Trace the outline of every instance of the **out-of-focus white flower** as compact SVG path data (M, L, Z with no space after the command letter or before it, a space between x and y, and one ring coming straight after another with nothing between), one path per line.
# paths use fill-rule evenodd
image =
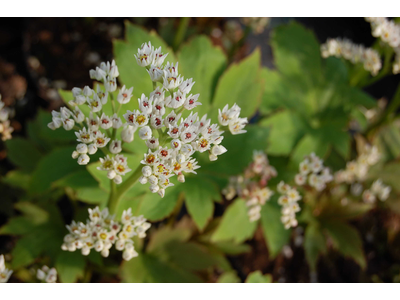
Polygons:
M43 282L50 283L56 283L57 279L57 272L55 268L51 268L51 269L45 265L45 266L42 267L42 269L38 269L37 272L37 279L38 279Z
M13 271L6 268L5 263L4 255L0 255L0 283L6 283L9 279Z

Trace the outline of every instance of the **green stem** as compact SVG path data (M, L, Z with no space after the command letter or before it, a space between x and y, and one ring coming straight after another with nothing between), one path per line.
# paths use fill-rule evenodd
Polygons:
M132 175L126 179L123 183L122 182L114 192L113 187L113 182L115 186L115 184L112 180L111 186L112 185L108 206L111 214L115 213L120 201L125 194L136 182L142 174L142 170L141 172L143 166L140 163L139 165Z
M157 83L153 81L153 91L157 89L156 88Z
M173 49L176 50L177 50L179 46L182 42L185 36L188 26L190 19L189 17L182 17L184 18L180 18L180 21L178 29L173 42Z

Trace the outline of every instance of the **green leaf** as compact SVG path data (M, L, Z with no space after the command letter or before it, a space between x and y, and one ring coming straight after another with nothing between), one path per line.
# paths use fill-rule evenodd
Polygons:
M183 227L174 228L168 227L164 227L159 229L151 235L151 238L147 248L148 253L155 253L162 250L165 245L169 243L186 242L190 237L192 233L190 229Z
M274 30L271 42L275 64L278 70L287 77L293 79L293 85L299 84L311 87L318 85L322 73L321 64L320 46L318 41L312 32L312 31L306 29L301 25L292 21L290 24L280 26Z
M245 282L248 283L272 283L272 275L268 274L263 275L260 270L257 271L255 271L249 274Z
M90 204L95 204L100 206L101 208L106 206L108 201L109 195L102 189L98 187L93 188L89 187L87 188L81 188L76 191L76 198L81 201Z
M192 273L174 266L167 262L163 262L153 255L140 253L139 256L134 258L127 262L124 262L121 269L121 276L122 282L131 283L180 283L201 282L200 278Z
M196 82L191 91L192 94L196 94L200 93L199 101L203 104L197 107L197 111L200 117L201 116L206 113L208 113L219 76L221 75L227 64L227 60L222 50L218 47L214 47L208 37L204 36L197 36L190 41L190 42L183 45L178 56L179 68L180 73L186 78L192 78Z
M203 176L197 175L199 176L192 177L188 176L185 182L182 186L182 189L185 195L185 202L189 213L193 219L200 231L204 229L208 222L212 217L214 209L213 199L217 201L221 199L220 193L218 187L215 183Z
M142 203L139 209L139 215L144 215L145 218L151 221L158 221L163 219L171 214L177 202L180 191L176 186L167 189L164 198L162 198L156 193L154 194L150 193L146 193L143 197Z
M361 268L365 269L366 265L366 260L363 251L363 247L361 238L358 233L356 229L349 225L340 221L332 220L323 220L322 224L323 228L327 231L331 238L336 249L342 254L355 260L361 267Z
M33 171L42 156L39 150L28 140L17 137L6 141L6 143L8 158L14 165L19 167L27 171Z
M260 110L262 114L268 114L277 109L283 106L287 96L287 89L285 89L285 84L281 75L276 70L272 70L264 67L261 70L260 76L263 81L263 90L261 103Z
M286 111L279 112L270 117L263 120L260 124L261 125L266 127L270 127L269 144L268 143L267 153L273 155L288 155L292 150L296 144L301 138L305 133L305 126L303 122L296 114L286 110Z
M240 283L241 281L239 277L237 276L237 272L235 271L227 271L229 272L225 272L219 277L217 282L220 283Z
M55 150L40 160L36 169L33 173L31 181L29 187L29 192L36 194L42 193L51 188L52 183L57 180L71 173L78 171L81 166L76 163L71 157L71 153L75 150L75 147L68 147Z
M1 181L11 186L23 189L25 190L28 189L30 178L31 180L31 175L20 170L12 170L7 173L6 176L1 179Z
M310 267L311 271L316 271L317 261L320 254L326 253L326 243L324 235L323 235L319 226L315 224L311 224L306 227L304 238L304 245L305 255L308 263Z
M84 256L79 251L73 252L62 251L58 256L55 265L58 275L60 281L64 283L71 283L76 282L80 278L84 277L84 269L86 264Z
M251 55L237 64L232 64L221 77L217 85L215 97L211 110L213 119L216 120L218 113L218 109L223 109L227 103L231 107L235 102L241 109L240 117L250 117L254 114L260 103L262 90L262 84L260 76L260 52L257 48Z
M88 171L84 169L83 169L76 172L70 174L62 178L55 182L54 181L54 186L59 187L68 187L73 189L88 188L98 187L98 183Z
M261 214L261 223L264 235L269 252L270 257L273 258L278 254L279 254L283 247L288 244L291 236L291 231L285 229L280 219L281 217L281 210L275 199L278 198L275 196L262 207Z
M238 244L252 237L257 227L258 222L250 222L247 213L248 209L245 202L241 199L236 199L227 209L222 218L221 222L212 236L211 239L214 242L226 241L232 240Z

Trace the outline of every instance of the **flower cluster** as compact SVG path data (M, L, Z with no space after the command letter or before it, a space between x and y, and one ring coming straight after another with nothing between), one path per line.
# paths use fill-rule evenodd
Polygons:
M37 272L37 279L41 280L42 282L51 283L56 283L57 279L57 272L55 268L51 268L51 269L47 266L46 265L41 268L43 269L38 269Z
M61 248L65 251L74 251L79 248L83 255L88 255L92 249L100 253L104 257L108 257L110 248L115 244L116 249L123 252L123 258L127 261L139 255L134 249L132 237L137 235L140 239L146 237L146 230L150 228L151 224L142 216L137 217L133 216L130 208L122 213L121 222L114 220L114 215L110 215L107 208L100 211L97 206L95 209L89 209L89 219L85 224L81 222L77 223L74 220L71 224L66 226L69 232L64 238L64 242Z
M297 202L302 199L301 195L299 193L296 188L294 188L282 181L278 184L277 189L281 195L278 200L278 205L279 203L282 207L281 213L282 211L281 221L284 225L285 229L288 229L292 227L296 227L298 223L296 217L296 213L300 211L300 207Z
M12 270L8 270L5 265L5 262L4 255L0 255L0 283L6 283L10 277L13 272Z
M211 124L211 120L205 115L200 118L197 113L192 112L185 118L180 118L185 110L191 110L202 104L198 100L199 94L193 95L189 93L195 83L192 78L185 80L178 72L178 63L172 64L168 62L163 66L166 54L161 53L161 48L155 49L150 42L142 45L135 56L138 64L146 68L155 87L159 81L163 85L158 87L151 93L149 98L144 95L139 100L139 110L128 111L123 115L126 121L133 129L139 128L139 137L145 141L149 149L144 155L142 173L139 182L143 184L149 183L151 192L158 193L162 198L165 194L165 189L173 184L169 179L177 174L179 182L185 182L184 173L196 173L196 169L200 167L192 156L196 151L201 152L209 151L209 159L213 161L227 150L220 144L223 139L222 132L217 124ZM227 105L219 114L220 125L228 127L232 134L238 134L246 132L243 128L247 123L247 118L239 118L240 108L235 104L230 110Z
M383 17L368 17L364 19L371 24L372 34L374 37L379 38L384 42L388 44L390 47L394 49L396 55L395 60L393 64L393 73L396 74L400 73L400 26L394 22Z
M370 189L366 189L363 193L362 197L364 202L373 204L374 203L375 203L377 198L382 201L386 201L388 198L391 191L391 187L389 186L384 185L380 179L379 179L375 181L374 181Z
M244 17L242 18L241 19L242 23L250 27L255 34L260 34L263 32L270 22L271 17Z
M311 153L310 155L305 157L303 161L300 164L299 169L299 173L295 177L295 183L300 186L304 185L308 183L312 187L314 187L317 191L321 191L325 188L327 183L333 180L333 177L331 173L329 168L324 167L322 159L315 155L315 153Z
M326 58L330 56L342 57L345 59L350 61L355 64L358 63L362 63L365 70L369 71L373 76L377 75L382 66L381 60L378 52L370 48L366 48L361 45L357 45L350 41L351 40L336 38L338 39L328 39L326 43L321 45L321 53L322 57Z
M133 141L135 129L127 124L124 125L118 113L122 105L128 103L132 96L133 88L128 89L124 86L120 89L116 101L120 104L116 110L112 92L116 92L117 86L117 78L119 74L118 68L113 60L112 62L102 63L94 70L90 70L90 77L101 82L104 89L99 84L95 90L86 86L82 89L73 87L72 92L74 98L69 102L71 109L62 106L59 112L55 111L52 112L52 122L48 124L48 127L54 130L62 126L66 130L76 129L75 134L79 143L72 154L72 158L77 160L78 164L85 165L89 163L90 159L89 155L95 154L99 149L108 155L100 159L101 165L98 169L107 172L108 178L118 184L122 182L122 176L131 171L127 164L127 158L120 154L122 150L123 143L129 143ZM110 96L114 113L111 117L103 112L103 108L107 103ZM89 116L85 116L79 106L85 105L90 108L90 112ZM117 139L117 130L121 128L121 138Z
M366 145L362 154L358 156L356 160L351 161L347 163L345 170L341 170L335 173L335 180L338 184L344 182L350 184L357 182L360 182L365 180L367 174L370 167L378 162L381 156L376 146Z
M229 185L222 191L226 198L229 200L233 199L236 195L245 200L248 207L248 215L251 222L256 221L260 218L260 213L262 206L269 200L273 193L267 186L269 179L278 175L274 167L270 165L266 154L261 151L254 151L253 160L245 170L244 175L242 176L231 177Z
M11 134L14 130L14 128L10 126L10 123L9 118L14 114L14 110L10 109L9 107L5 107L5 103L1 101L1 94L0 96L0 134L2 135L1 140L5 141L12 138Z
M82 89L76 88L72 90L74 98L69 104L75 109L61 108L59 112L53 111L53 121L47 125L52 129L62 127L67 130L75 128L78 144L72 156L79 164L84 165L88 164L90 160L89 155L96 153L99 148L107 155L100 159L101 164L98 169L107 172L107 177L118 184L122 182L122 177L131 170L128 166L126 157L121 154L123 143L132 143L136 130L141 139L145 141L149 149L141 163L145 165L142 170L143 176L138 180L143 184L150 182L150 190L154 193L158 192L162 198L165 193L165 189L173 184L169 181L172 176L177 175L180 182L185 182L183 172L196 173L197 162L192 156L196 151L201 152L208 151L210 160L214 161L220 155L228 151L220 144L223 139L222 132L217 124L211 124L211 120L205 115L200 118L197 113L192 113L185 118L181 118L186 110L191 110L202 104L198 100L199 94L194 95L189 93L195 83L192 78L185 80L178 72L178 63L174 64L168 62L163 65L165 59L168 55L161 52L161 48L155 49L149 42L142 45L135 56L138 64L146 68L153 83L154 90L150 93L149 97L143 94L138 100L138 109L132 111L128 110L123 114L121 119L118 114L122 105L130 102L133 88L127 89L124 85L119 91L116 100L120 106L116 110L112 94L117 88L116 80L119 74L118 69L114 61L110 64L103 63L94 70L90 70L90 77L99 81L103 84L105 91L98 85L96 91L87 86ZM239 118L241 108L235 104L232 108L225 107L220 113L219 118L221 126L225 126L234 134L239 134L247 132L243 129L247 123L247 118ZM103 112L102 107L106 104L110 96L114 114L110 117ZM89 116L85 116L78 107L84 104L88 105L91 111ZM121 127L121 139L116 139L117 131Z

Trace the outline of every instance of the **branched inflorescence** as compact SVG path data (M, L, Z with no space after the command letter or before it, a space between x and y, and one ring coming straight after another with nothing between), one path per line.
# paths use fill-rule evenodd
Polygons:
M47 283L56 283L57 279L57 272L55 268L51 268L51 270L49 267L45 265L40 269L37 270L37 274L36 277L41 281Z
M199 94L194 95L189 93L195 83L192 78L185 80L178 72L178 64L169 63L163 64L168 54L162 54L161 48L155 49L149 42L142 45L135 56L138 64L146 68L153 83L154 89L147 98L143 93L138 101L138 109L133 111L127 110L123 115L124 124L118 113L122 105L130 102L133 88L128 89L124 86L119 91L117 99L119 106L112 116L108 116L101 110L117 87L118 69L114 62L108 64L103 63L95 70L90 71L91 78L103 82L105 91L99 85L95 91L86 86L83 90L78 88L73 88L74 100L70 102L74 109L61 108L60 112L53 112L53 120L48 126L53 129L63 126L65 130L80 129L75 133L80 143L72 155L81 164L87 164L90 160L89 155L96 153L97 149L102 149L107 155L100 159L101 165L98 169L106 171L108 178L118 184L122 182L122 176L131 171L127 164L127 158L121 154L123 143L132 143L136 130L141 139L145 141L148 148L141 163L145 165L142 169L142 176L138 179L142 184L149 183L151 192L164 196L166 188L173 185L169 179L177 174L179 182L185 182L184 173L195 173L199 167L197 161L191 156L196 152L209 152L209 160L214 161L220 155L228 150L220 144L223 139L222 132L217 124L211 124L211 120L205 115L200 118L197 113L192 112L185 118L181 118L185 110L192 110L202 103L198 102ZM239 134L247 132L243 129L247 123L247 118L239 118L241 108L235 104L229 109L227 105L219 113L218 119L220 124L230 130L232 134ZM91 109L90 116L85 118L79 106L84 104L88 105ZM117 129L123 127L120 140L116 137ZM111 99L114 108L115 101ZM82 123L86 122L87 127Z
M136 217L132 215L130 208L122 213L121 221L114 221L114 215L110 215L107 208L100 211L98 207L94 209L89 209L89 219L85 224L81 222L77 223L74 220L68 227L69 233L64 238L63 250L72 252L79 248L83 255L88 255L92 249L100 253L104 257L108 257L110 248L114 245L116 249L123 252L122 256L126 260L128 260L139 255L134 249L132 237L137 236L143 239L146 235L146 230L150 228L151 224L147 222L143 216Z
M341 57L352 62L354 64L358 63L362 63L365 70L369 71L373 76L377 75L382 66L381 60L378 52L370 48L366 48L361 45L357 45L347 39L339 39L341 38L333 39L329 38L326 43L321 45L321 53L322 57L326 58L330 56Z
M281 211L282 213L281 221L284 225L285 229L288 229L292 227L296 227L298 223L296 217L296 213L301 210L299 205L297 202L301 200L302 198L297 189L287 184L283 180L278 184L277 189L281 195L278 200L278 202L282 207Z
M10 108L5 106L5 104L1 99L1 94L0 96L0 130L1 138L4 142L5 141L12 138L11 134L14 130L14 129L10 124L9 118L14 114L14 110Z
M269 200L273 193L267 186L268 182L272 177L276 177L277 173L274 167L270 165L266 154L261 151L254 151L253 160L245 170L243 175L232 177L231 176L229 185L222 191L226 198L229 200L233 199L236 195L245 200L248 207L248 215L251 222L257 221L260 217L260 213L262 206Z
M370 189L364 189L364 184L362 183L366 180L369 169L379 161L381 156L376 146L365 145L362 153L354 160L347 163L345 170L340 170L335 173L335 181L338 183L345 183L350 185L350 191L353 196L360 196L362 193L362 198L365 203L375 203L377 199L384 201L389 197L392 187L384 185L380 179L379 179L372 183Z
M374 37L379 38L384 42L388 44L394 51L396 55L395 60L393 66L393 73L396 74L400 73L400 26L394 22L383 17L368 17L364 19L371 24L372 34Z
M4 255L0 255L0 283L6 283L9 279L13 271L6 268L5 263Z
M329 168L324 167L322 159L315 155L315 153L311 153L310 155L305 157L303 161L300 164L299 169L299 173L295 177L295 183L300 186L307 184L312 187L316 189L317 191L321 191L325 188L327 183L333 180L333 177L331 173Z

